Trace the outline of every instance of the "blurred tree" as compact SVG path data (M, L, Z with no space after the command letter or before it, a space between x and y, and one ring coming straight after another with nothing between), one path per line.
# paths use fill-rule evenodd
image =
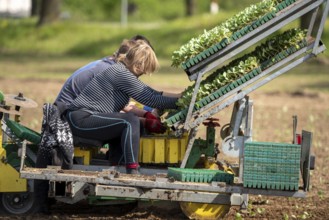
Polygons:
M186 16L192 16L194 14L195 8L195 0L185 0L186 10Z
M62 0L62 11L70 14L70 18L80 21L120 21L121 5L121 0L66 0ZM129 5L132 0L128 0Z
M41 0L32 0L31 9L31 16L38 16L40 12L40 8Z
M41 1L41 5L39 19L37 26L41 26L47 24L47 23L51 23L59 19L60 15L60 12L61 0L43 0Z

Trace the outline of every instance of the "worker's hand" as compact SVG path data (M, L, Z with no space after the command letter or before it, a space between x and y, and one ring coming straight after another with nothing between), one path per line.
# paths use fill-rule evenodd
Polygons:
M166 127L164 126L163 125L159 119L150 119L146 118L145 121L145 127L147 130L148 131L152 133L164 133L166 131Z
M132 102L131 102L126 106L125 107L123 110L124 112L128 112L132 111L136 109L138 109L138 107Z
M158 117L157 117L150 112L148 111L144 114L144 118L149 119L155 120L159 120Z

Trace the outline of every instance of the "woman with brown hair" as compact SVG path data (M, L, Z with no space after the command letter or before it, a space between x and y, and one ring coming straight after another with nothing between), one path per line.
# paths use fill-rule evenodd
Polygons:
M157 91L146 85L138 79L141 75L155 72L159 66L156 56L152 48L141 39L136 41L124 41L121 47L130 46L126 54L118 53L114 60L115 64L110 64L106 62L99 62L87 71L92 71L94 76L86 86L69 105L66 118L69 123L74 136L99 140L105 144L120 139L121 150L124 158L127 173L137 173L138 164L139 141L142 127L139 117L146 117L142 122L147 130L159 133L163 132L163 127L158 120L153 120L153 116L144 110L127 107L130 99L131 98L144 105L159 109L171 109L176 108L176 102L180 94L173 94ZM127 113L121 113L122 109Z

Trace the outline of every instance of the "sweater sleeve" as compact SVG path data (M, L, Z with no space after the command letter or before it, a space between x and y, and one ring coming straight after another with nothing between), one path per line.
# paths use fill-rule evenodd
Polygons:
M128 70L121 64L116 73L114 78L115 80L115 86L124 93L130 97L144 105L151 106L149 107L160 109L173 109L177 108L176 103L178 99L176 98L164 96L163 97L162 92L157 91L150 87L145 84L141 81L132 73Z

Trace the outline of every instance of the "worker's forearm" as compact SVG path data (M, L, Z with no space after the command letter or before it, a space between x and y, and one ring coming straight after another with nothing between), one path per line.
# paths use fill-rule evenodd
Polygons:
M183 95L180 93L175 93L163 92L163 96L172 97L177 98L179 98Z

